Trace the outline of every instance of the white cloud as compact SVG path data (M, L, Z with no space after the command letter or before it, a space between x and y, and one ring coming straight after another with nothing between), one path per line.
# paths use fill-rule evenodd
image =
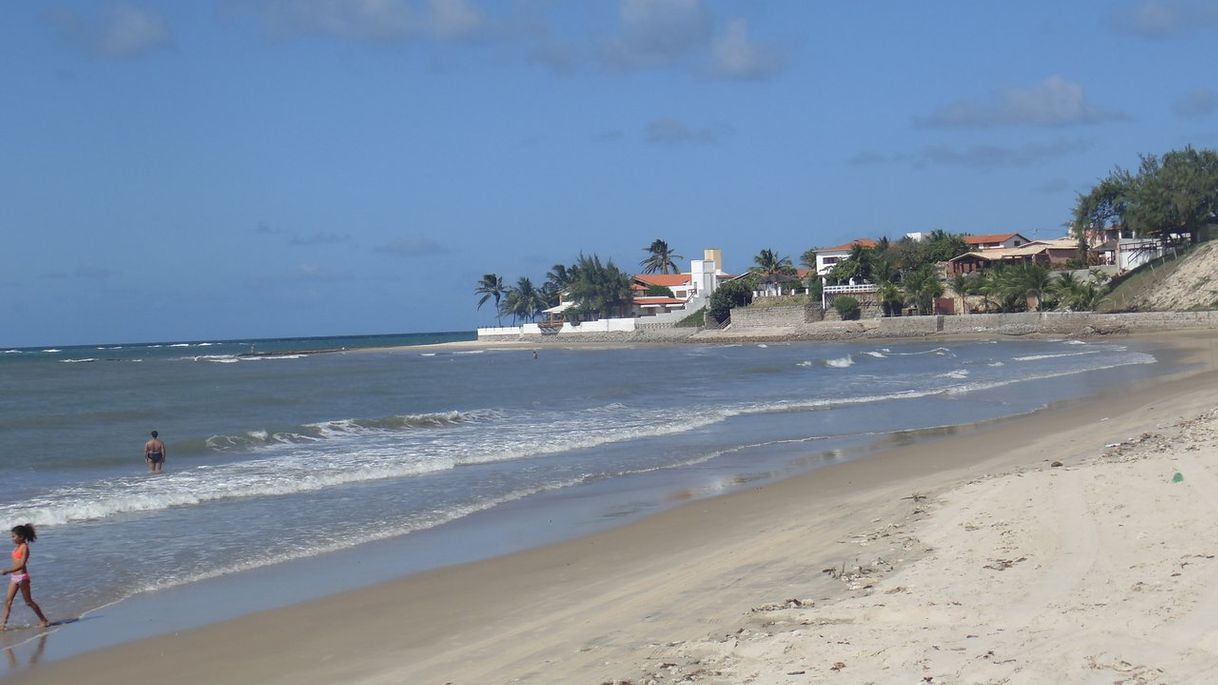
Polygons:
M430 238L425 236L410 236L397 239L373 249L375 252L402 257L419 257L443 254L449 252L446 248Z
M466 36L475 32L482 28L486 21L484 15L475 7L465 0L430 0L429 4L430 10L427 20L427 25L431 33L437 36L447 38Z
M1211 1L1195 0L1140 0L1127 6L1119 7L1115 15L1115 22L1118 28L1130 34L1149 39L1169 39L1183 37L1205 30L1218 28L1218 6Z
M626 66L648 66L675 62L704 47L710 38L712 26L711 17L702 6L700 0L622 0L619 9L621 32L609 45L609 58Z
M1185 118L1201 118L1218 112L1218 92L1205 88L1200 88L1188 94L1174 103L1172 109L1178 115Z
M763 79L775 73L780 65L772 49L755 41L750 35L747 19L737 17L727 20L720 31L716 31L716 20L700 0L621 0L619 7L619 28L615 36L606 43L602 58L608 66L629 69L667 68L681 69L701 76L746 80Z
M678 145L690 143L701 144L712 144L720 142L735 133L731 127L724 125L711 128L695 129L678 120L671 118L661 118L650 123L645 127L644 136L648 142L667 145Z
M274 0L257 5L266 20L276 30L286 33L309 33L353 41L389 42L421 37L447 39L464 37L479 31L486 22L484 14L468 0L429 0L423 4L411 3L404 0Z
M109 58L126 58L135 57L169 47L172 43L171 33L165 20L156 13L130 5L123 4L112 6L96 15L86 15L67 8L58 8L48 11L46 16L63 38L90 53Z
M769 50L751 41L748 34L748 24L746 19L738 18L729 21L724 32L715 41L713 46L714 68L717 74L726 78L750 80L763 78L773 73L778 65L778 61Z
M1009 88L986 100L978 101L962 100L943 107L926 117L917 118L916 122L921 125L935 127L1049 126L1093 124L1124 119L1123 113L1101 110L1086 101L1082 85L1054 74L1032 88Z
M124 57L137 55L167 46L170 42L170 33L166 24L162 18L150 12L128 6L120 6L112 12L99 37L98 49L105 54Z
M849 163L857 165L888 164L908 164L917 168L934 165L941 166L956 166L982 170L987 169L1030 166L1085 151L1091 147L1087 142L1066 140L1052 143L1030 143L1020 146L1011 147L992 145L977 145L965 147L957 147L945 145L932 145L912 153L881 153L873 151L862 152L849 159Z

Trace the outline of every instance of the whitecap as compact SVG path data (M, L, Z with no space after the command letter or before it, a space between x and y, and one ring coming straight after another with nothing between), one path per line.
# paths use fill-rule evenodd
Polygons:
M306 354L285 354L283 355L269 355L247 356L242 357L241 360L248 361L259 360L257 361L274 360L281 360L300 359L310 356Z
M58 360L62 363L83 363L94 362L98 360L95 358L78 358L74 359L66 359Z
M969 371L966 369L961 369L937 375L940 377L947 378L959 379L963 379L969 376Z
M42 352L47 353L57 353L62 351L62 350L55 348L49 348L47 349L43 349Z
M883 352L877 351L868 351L863 353L874 358L881 358L879 359L887 358Z
M847 368L854 365L854 361L851 355L848 354L843 357L825 360L825 365L829 367L838 368Z
M1013 360L1018 361L1036 361L1048 359L1072 357L1082 356L1101 353L1103 351L1098 349L1088 350L1088 351L1065 353L1028 355L1024 356L1014 357Z

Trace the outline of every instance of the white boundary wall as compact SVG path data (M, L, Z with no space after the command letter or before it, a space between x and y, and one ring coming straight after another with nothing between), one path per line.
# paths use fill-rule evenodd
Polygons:
M577 325L565 323L558 329L547 328L543 333L548 335L556 333L565 334L620 332L634 332L636 328L636 318L612 318L581 322ZM536 323L528 323L520 326L504 327L477 328L478 339L510 336L531 335L542 335L544 330Z

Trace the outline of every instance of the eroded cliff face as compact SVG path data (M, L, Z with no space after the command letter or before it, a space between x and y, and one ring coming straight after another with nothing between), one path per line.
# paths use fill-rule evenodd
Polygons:
M1163 269L1163 277L1149 279L1127 300L1129 307L1142 311L1182 311L1214 308L1218 303L1218 241L1203 244L1177 264L1169 263L1155 269Z

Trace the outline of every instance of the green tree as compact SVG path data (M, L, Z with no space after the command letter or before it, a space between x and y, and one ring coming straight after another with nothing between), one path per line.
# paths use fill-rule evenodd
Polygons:
M730 318L730 310L734 307L741 307L750 304L753 298L753 285L746 279L735 279L726 282L719 286L712 295L707 305L707 313L719 323L725 323Z
M857 299L851 296L838 296L833 301L833 306L842 320L857 320L860 316L861 310L860 305Z
M882 312L884 316L900 316L904 303L904 299L900 287L890 281L886 281L879 284L877 293L879 298Z
M501 276L493 273L489 273L482 276L475 289L475 294L482 295L478 301L476 309L480 309L482 305L493 297L495 303L497 323L500 317L499 308L501 299L507 291Z
M1189 234L1193 243L1199 239L1202 227L1218 219L1218 153L1211 149L1196 149L1188 146L1181 150L1173 150L1160 157L1153 155L1142 156L1136 174L1117 167L1088 192L1079 196L1073 211L1072 222L1081 243L1087 229L1105 229L1119 224L1127 227L1138 235L1157 238L1166 243L1173 234Z
M970 283L970 279L963 274L955 274L951 280L952 289L956 295L960 297L962 307L961 314L967 313L967 302L965 298L968 293Z
M648 274L658 272L662 274L675 273L681 272L674 260L684 259L679 255L675 254L665 241L657 237L645 251L649 254L640 264L643 268L643 273Z
M809 248L801 254L799 263L814 272L818 269L817 261L817 248Z
M586 256L581 254L571 269L575 276L569 287L569 292L575 304L575 315L587 319L597 319L624 314L632 300L630 276L620 270L611 260L603 263L597 255Z
M1029 262L1011 270L1013 285L1027 298L1035 298L1035 308L1040 311L1044 304L1045 295L1050 292L1052 280L1049 268L1043 265ZM1030 301L1029 307L1033 306Z
M764 248L754 259L754 264L749 269L750 273L755 274L758 278L760 283L769 286L791 281L795 278L796 272L789 257L778 257L774 251Z
M943 286L939 281L931 265L925 265L916 271L906 274L903 280L903 285L908 301L912 302L920 315L934 314L934 300L943 294L944 290Z
M518 319L532 322L547 305L542 292L536 288L528 277L521 277L514 286L509 289L501 304L502 314L511 314L514 322Z
M849 255L831 269L828 275L830 279L837 283L847 282L851 279L859 279L863 281L871 281L873 268L875 251L860 244L856 244L851 247Z

